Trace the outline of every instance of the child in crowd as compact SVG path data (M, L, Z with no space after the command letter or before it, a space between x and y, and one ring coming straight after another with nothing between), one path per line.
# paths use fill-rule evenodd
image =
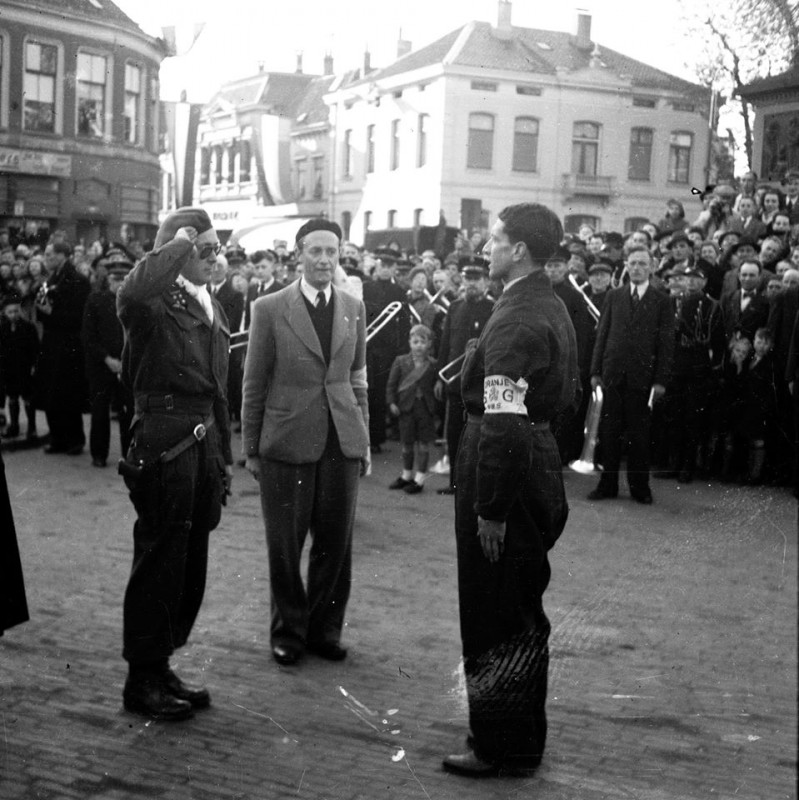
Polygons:
M774 360L772 351L773 343L772 336L768 328L759 328L755 334L753 344L753 354L749 362L744 412L749 451L747 482L755 486L762 482L764 465L773 460L773 452L777 414L777 389Z
M31 402L33 387L33 374L39 351L39 339L35 326L21 316L21 298L15 294L8 294L3 298L0 322L0 409L8 396L9 414L9 424L3 436L9 438L19 437L20 399L24 403L27 420L27 439L36 439L36 428L35 411Z
M435 413L436 403L434 393L436 375L433 361L430 355L432 343L432 332L426 325L418 324L411 327L409 340L411 352L398 356L393 362L387 384L386 397L391 414L399 418L400 441L402 448L403 469L400 477L390 484L389 489L402 489L409 494L416 494L422 491L427 472L430 444L435 441Z

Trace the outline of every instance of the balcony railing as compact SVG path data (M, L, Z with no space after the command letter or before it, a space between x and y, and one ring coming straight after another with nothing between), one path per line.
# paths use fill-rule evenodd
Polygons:
M580 196L603 197L608 198L614 195L615 191L615 176L608 176L586 175L580 174L568 173L563 175L563 191L568 196Z

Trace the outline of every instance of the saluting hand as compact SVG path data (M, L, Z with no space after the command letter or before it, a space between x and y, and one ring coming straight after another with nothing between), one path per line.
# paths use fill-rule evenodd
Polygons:
M505 521L488 520L478 517L478 535L483 552L490 562L495 563L498 561L504 549L504 542L506 527Z

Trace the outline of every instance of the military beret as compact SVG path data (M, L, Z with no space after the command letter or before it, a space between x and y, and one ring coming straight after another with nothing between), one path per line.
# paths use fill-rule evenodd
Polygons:
M204 209L193 207L182 207L170 213L162 223L157 233L154 245L156 248L173 239L179 228L194 227L199 235L213 228L209 215Z
M321 217L317 217L309 220L300 227L295 236L295 245L300 245L304 237L312 232L321 230L331 232L335 234L340 241L343 235L340 226L336 223Z

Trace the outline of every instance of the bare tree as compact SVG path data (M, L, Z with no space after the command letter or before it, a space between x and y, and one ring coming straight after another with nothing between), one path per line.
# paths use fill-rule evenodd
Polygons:
M728 103L739 106L744 130L744 145L748 166L752 166L752 135L751 110L748 103L742 99L741 92L748 83L757 78L781 72L793 64L799 64L799 0L728 0L724 4L708 0L680 0L684 17L694 38L703 42L691 65L701 81L726 95Z

